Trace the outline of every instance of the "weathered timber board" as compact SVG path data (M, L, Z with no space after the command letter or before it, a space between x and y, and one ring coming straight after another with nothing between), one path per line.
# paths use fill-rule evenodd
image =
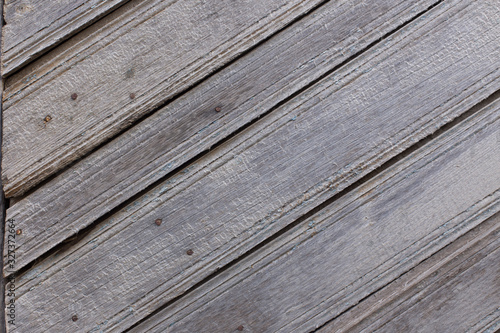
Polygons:
M215 271L217 266L226 264L325 200L410 144L448 121L486 94L497 76L496 67L483 56L460 58L459 50L467 47L476 48L476 41L491 58L496 58L495 48L487 49L496 36L494 21L498 14L486 1L465 2L457 1L443 4L393 37L361 56L347 68L343 68L205 156L107 220L67 251L51 257L26 272L21 278L19 306L34 319L26 320L26 325L40 325L53 330L77 327L83 330L94 329L122 331ZM456 209L445 210L440 214L455 214L462 207L467 215L480 214L496 197L488 197L469 207L478 192L473 192L452 203ZM485 170L468 166L466 171L471 177L477 173L488 179L479 191L493 192L495 169L484 165ZM378 80L372 95L357 96L354 92L373 80L372 74ZM451 50L438 41L450 35L462 37ZM71 308L64 308L60 304L67 296L73 300ZM340 125L355 124L349 137ZM46 307L38 312L37 304L48 301L55 310ZM75 323L69 321L73 312L78 313L80 319ZM446 62L448 52L460 60ZM388 76L401 83L394 89ZM438 54L442 62L433 61L432 54ZM156 218L164 219L160 227L154 224ZM420 80L402 80L409 77L409 72ZM484 13L490 16L489 24L484 23ZM424 53L430 64L422 64ZM415 94L429 97L424 102ZM188 249L193 249L193 256L185 254ZM439 79L432 80L436 72L440 74ZM370 132L374 127L380 131Z
M323 327L318 333L339 332L424 332L493 332L500 327L500 287L498 279L500 275L500 214L497 214L455 241L395 281Z
M4 244L3 246L4 239L3 235L4 235L6 231L5 224L5 214L6 210L5 203L5 198L3 194L3 189L2 184L0 179L0 232L2 235L2 240L0 241L0 245L2 249L2 257L1 262L2 268L2 272L0 280L0 289L3 294L0 300L0 307L5 310L5 299L6 291L10 288L9 284L6 284L6 279L3 278L4 274L3 273L3 252ZM0 332L2 333L6 332L6 312L1 310L0 317ZM0 0L0 18L3 18L4 1ZM3 93L4 85L4 80L0 76L0 94ZM1 145L2 119L2 117L0 116L0 147ZM0 115L1 115L2 111L2 106L0 102ZM3 19L0 24L0 28L3 24ZM1 150L0 152L0 161L1 159ZM0 39L2 35L0 32Z
M324 6L313 16L308 16L187 94L158 112L66 171L9 209L8 216L16 220L26 232L17 244L19 257L17 268L22 267L62 241L87 226L110 210L147 187L232 132L268 111L274 106L378 38L396 27L402 21L430 5L429 1L414 5L406 1L395 0L384 6L366 6L362 0L358 4L331 2ZM221 112L214 112L215 107L221 107Z
M36 0L27 1L19 0L6 1L4 18L7 24L3 26L2 39L2 76L8 76L54 46L65 40L93 22L129 0L60 0L56 1Z
M49 67L59 69L42 74L37 69L22 79L28 81L26 87L11 94L7 91L11 81L7 79L7 89L4 95L4 129L2 177L7 197L19 195L29 188L110 138L142 116L152 111L180 92L191 86L242 53L280 29L324 0L244 0L236 2L232 0L208 0L201 3L185 0L157 1L155 7L146 1L141 4L149 8L144 11L135 12L134 2L124 6L124 12L131 6L135 15L131 21L128 16L118 22L119 28L106 27L107 34L101 35L98 43L83 43L73 48L74 57L62 63L50 62ZM52 53L46 57L54 57Z
M240 324L249 332L310 332L404 272L500 210L500 102L491 107L420 149L294 228L279 238L236 264L193 292L159 312L131 332L233 332ZM499 295L497 290L490 295L497 297L484 306L483 311L490 311ZM491 285L495 277L486 277L476 288ZM423 319L414 315L414 325ZM400 327L393 332L407 332ZM492 271L497 272L500 267L496 265ZM474 299L475 305L482 299ZM443 332L429 330L425 332Z

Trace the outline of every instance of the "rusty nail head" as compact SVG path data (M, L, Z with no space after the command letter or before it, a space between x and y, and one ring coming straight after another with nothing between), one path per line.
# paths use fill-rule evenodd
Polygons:
M241 325L236 329L239 331L243 331L244 328L243 325Z
M16 232L17 235L21 235L22 233L22 229L18 229Z
M129 99L135 99L135 97L136 97L134 93L130 93L129 97L131 98Z
M216 107L215 110L216 112L220 112L221 111L221 107Z
M78 316L77 315L73 315L72 317L72 321L75 322L78 320Z
M161 225L162 221L162 219L156 219L155 222L156 225L159 226Z
M78 96L76 93L74 93L71 95L71 99L73 100L76 100Z
M52 120L52 117L49 115L47 115L44 119L45 122L48 122Z
M190 249L186 251L187 255L192 255L194 253L192 249Z

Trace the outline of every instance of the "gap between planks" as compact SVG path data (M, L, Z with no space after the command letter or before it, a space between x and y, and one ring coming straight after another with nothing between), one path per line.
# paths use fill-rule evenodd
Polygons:
M37 0L27 3L13 0L7 3L4 19L7 24L3 26L2 41L2 77L6 77L11 75L21 68L71 37L83 29L119 7L130 0L111 0L107 1L95 0L72 0L50 1Z
M308 17L280 34L233 65L133 128L10 208L7 215L20 223L20 227L32 231L21 239L16 250L21 258L16 264L18 270L58 244L109 213L113 207L119 207L135 196L139 195L166 181L166 177L193 163L204 155L205 150L216 144L223 144L236 134L241 133L259 118L266 117L282 105L303 93L312 86L346 65L371 48L381 35L394 33L393 29L403 28L399 21L419 14L415 10L428 3L407 7L406 1L384 15L377 15L373 8L367 9L376 19L373 24L383 31L374 30L369 15L365 30L371 31L357 42L335 43L321 30L312 35L308 32L312 27L324 25L338 9L336 3L330 3L314 17ZM301 54L286 71L280 68L277 75L263 82L274 82L271 86L265 85L261 90L263 71L268 72L259 59L265 60L274 65L275 54ZM217 82L229 80L236 75L237 83L230 92L237 100L231 103L226 89L220 88ZM318 48L312 58L308 53L311 49L308 43L303 43L304 35L318 38ZM212 110L220 100L224 100L224 114L220 115ZM344 15L336 15L340 22L348 21L353 12L347 10ZM353 29L350 25L339 37L349 38L347 32ZM295 49L285 52L289 48L300 44L299 52ZM317 60L322 66L310 65L312 60ZM347 48L351 50L344 55L338 52ZM392 18L391 25L386 24L388 17ZM328 42L327 47L321 47L321 42ZM336 25L332 25L330 29L337 30ZM307 75L308 80L301 79ZM193 103L198 104L194 110ZM205 129L207 122L210 128ZM228 135L226 140L219 141Z
M212 279L175 302L169 304L143 322L135 326L130 332L194 332L203 327L205 332L217 332L230 331L240 324L252 331L310 331L350 309L364 299L456 240L497 213L500 208L500 176L496 171L500 165L498 142L500 138L500 102L496 102L471 116L363 184L296 226L277 239L218 274ZM444 186L456 195L453 199L441 190ZM470 190L467 194L456 191L464 187ZM470 185L485 186L489 186L482 191ZM381 226L392 231L381 231ZM469 158L473 152L478 158ZM483 231L490 230L485 224ZM461 164L461 170L454 164Z
M275 119L265 119L264 121L256 123L260 125L258 126L263 126L263 124L268 124L269 126L268 128L264 128L264 130L262 127L256 128L250 128L246 131L245 135L249 135L251 133L247 133L253 130L260 134L259 135L259 136L263 135L266 140L271 140L274 132L279 130L282 131L287 128L286 126L295 125L299 122L300 122L299 120L304 118L297 117L295 120L291 120L287 118L290 116L294 116L293 115L286 112L291 112L290 110L295 110L296 105L295 105L291 102L287 107L291 108L289 111L285 111L284 108L280 108L281 112L285 112L283 116L283 114L276 113L278 114L272 113L270 117ZM83 260L89 263L88 269L90 269L99 274L101 274L101 273L106 275L106 272L104 272L96 267L94 267L96 262L92 259L90 257L82 259L81 256L79 256L77 252L81 249L87 248L87 249L91 251L94 246L98 247L102 245L107 246L112 246L114 245L109 243L111 242L104 239L98 237L106 237L105 235L106 233L110 235L113 234L112 236L119 235L115 232L117 231L112 231L110 225L103 225L104 228L108 228L107 232L106 230L105 230L101 232L100 230L96 230L96 234L95 232L94 235L89 235L84 239L83 239L78 243L82 245L82 248L78 249L72 248L73 253L67 255L74 258L79 258L78 260ZM163 302L166 298L166 294L163 294L162 297L156 296L151 292L152 293L148 295L149 300L142 299L136 303L135 304L136 308L133 312L133 316L131 316L128 308L124 309L122 314L125 317L115 316L116 320L118 321L120 325L127 325L126 322L130 323L130 321L136 320L137 316L143 316L147 311L151 311L152 310L147 310L143 308L141 308L141 304L138 303L146 301L151 303L148 305L150 309L154 309L157 305L155 299L154 301L154 297L158 297L158 299L162 299ZM226 262L231 261L231 257L235 258L236 256L237 258L238 253L244 253L245 251L245 246L251 248L251 244L243 244L239 243L238 245L244 245L239 248L230 248L235 244L231 245L229 242L229 244L217 249L219 253L215 255L217 256L211 258L213 259L207 258L204 259L217 260L212 263L223 265L225 261ZM300 216L304 210L308 210L309 209L303 206L305 205L300 205L300 200L298 206L295 206L299 208L300 209L295 210L292 214L283 216L283 214L278 214L282 217L282 220L278 221L281 225L279 227L277 223L273 226L274 230L279 229L288 223L290 223L294 221L296 217ZM250 135L249 137L244 137L238 136L240 137L236 137L232 140L226 144L222 146L217 149L219 151L214 155L220 156L217 158L220 158L222 152L219 150L226 149L229 153L231 150L231 145L238 142L237 140L241 141L239 142L244 142L249 139ZM316 198L313 198L317 200L313 203L316 205L322 202L328 198L330 196L331 198L332 192L330 188L329 190L327 186L325 190L323 190L324 188L323 187L319 187L319 196L318 194ZM452 5L448 4L446 6L442 6L439 10L433 11L433 16L435 21L436 17L439 17L439 13L440 13L449 9L450 7L459 12L465 15L465 19L463 20L466 20L468 16L466 15L474 15L474 11L468 11L465 13L458 8L454 8ZM179 267L186 265L184 264L188 265L184 267L188 270L192 271L197 268L190 265L192 264L187 263L187 259L182 256L179 256L179 258L175 259L175 254L173 259L171 256L172 259L177 260L180 265ZM192 191L196 191L195 187L198 182L194 181L197 179L191 175L187 175L187 172L180 176L183 177L193 183L192 187L194 187L189 190ZM141 240L144 241L149 237L150 233L148 230L152 231L150 232L156 232L152 230L147 226L143 226L142 223L140 226L145 228L140 232L144 231L145 233L140 235ZM253 242L257 243L259 242L259 238L264 239L274 232L273 230L267 230L264 234L258 235L251 240ZM72 269L78 266L75 265L84 265L84 267L88 267L81 261L78 264L72 265L76 262L73 262L69 258L68 261L69 265L64 267L67 273L70 268ZM127 233L120 236L126 236L121 238L119 236L115 241L119 240L122 245L125 241L125 243L129 241L133 242L137 240L132 237L133 238L126 238L128 237ZM147 216L142 220L147 222L152 215L165 214L165 212L149 212L147 211L148 207L145 207L146 211L142 213L150 214L151 216L149 216ZM436 118L439 119L439 123L437 124L443 125L441 124L446 123L452 119L448 119L450 118L454 118L455 117L450 117L450 114L449 114L443 113L445 114L438 114L442 117L447 117L445 121L441 120L443 119ZM396 46L398 41L401 41L398 39L389 42L382 46L379 47L383 49L388 49L396 43ZM265 230L266 224L268 225L273 222L271 217L270 221L265 219L260 222L264 222L263 228L262 228L258 226L256 227L258 228L252 231ZM227 162L222 161L218 161L219 165L214 165L214 167L209 169L211 169L213 173L214 172L218 169L224 167L224 163L229 163L226 161ZM472 9L479 11L481 11L485 9L480 6L485 4L483 3L479 3L481 4L474 3L474 6ZM434 121L436 121L436 119L435 115L429 117L433 120L431 123L432 125L433 131L429 131L432 133L435 130L435 127L439 127ZM117 285L115 285L119 288L127 288L128 292L127 293L128 297L134 288L128 288L126 285L126 281L124 287L123 284ZM210 266L205 266L209 268L208 270L207 268L207 272L201 272L203 273L197 272L198 274L199 275L195 278L203 278L203 274L210 274ZM113 228L117 227L119 225L115 223L117 223L119 219L119 216L115 216L115 218L114 219L109 221L109 223L114 223ZM317 89L321 91L329 87L331 87L327 84L322 85L318 85ZM173 290L171 291L175 294L180 290L182 293L182 289L186 287L178 285L176 287L177 290ZM196 254L200 252L203 253L209 253L209 255L213 255L208 251L203 251L202 252L200 248L196 248L194 253ZM112 321L115 320L110 318L111 322L105 321L107 322L102 324L105 325L117 325L117 323ZM304 98L305 103L315 103L316 101L310 98ZM144 271L140 268L142 267L133 266L134 271L136 269L141 269L140 272L142 272L144 278L147 278L148 274L144 275ZM451 77L452 82L457 82L461 84L465 84L465 88L466 86L471 84L470 82L466 83L465 83L461 81L453 80L452 81L453 77ZM234 162L231 157L228 161L233 161L233 162L230 162L230 166L235 167L239 164L236 162L238 161ZM186 246L182 244L179 244L179 254L183 252L183 248ZM112 260L120 261L125 260L124 265L127 261L127 258L123 258L119 257L121 258L115 258ZM261 145L263 140L262 138L260 139L257 137L251 140L257 140L256 142ZM411 32L415 30L413 30L409 29L407 32L402 34L402 36L407 36L404 34L411 34ZM444 105L443 108L444 110L448 110L448 112L453 112L448 109L449 105ZM202 173L197 175L203 177L199 179L202 179L207 176L207 175L202 172L200 172ZM237 169L234 169L230 172L235 175L238 175ZM189 188L189 184L181 184L180 187L184 187L187 189ZM64 288L64 286L60 285L52 285L52 287L57 288ZM255 145L251 142L245 145L250 148L254 146ZM234 151L232 152L233 156L238 157L238 152L239 151ZM134 229L134 234L137 238L138 237L137 233L141 230ZM426 25L422 22L427 22L427 20L422 20L417 23L419 23L424 26ZM125 211L123 212L117 215L119 215L123 213L124 217L130 214ZM170 205L170 200L168 200L168 196L167 194L164 198ZM182 199L177 196L173 201L184 200ZM147 197L143 199L147 199L145 200L156 199L153 197L149 196L149 198ZM434 34L437 34L441 31L437 30L432 30ZM472 91L467 92L470 94L477 91L475 90L477 89L472 89ZM104 250L101 248L99 250L104 252L100 253L108 253L108 251ZM420 47L422 45L417 44L416 45L412 45L416 48ZM413 54L411 47L410 49L405 51ZM423 43L426 41L425 40L419 39L419 43ZM159 188L160 192L166 193L164 189ZM160 208L168 212L169 208L168 207L164 208ZM135 220L140 216L132 216L132 219ZM129 220L125 223L136 223L136 222ZM166 267L158 267L154 268L153 266L153 269L162 269ZM484 87L485 80L480 82L482 83L481 87ZM296 103L302 103L302 101L298 100L293 101ZM464 96L459 96L463 99L461 99L462 103L464 103ZM194 228L197 226L183 226L186 227L190 228ZM36 288L32 290L38 290L39 293L41 290L40 288ZM419 27L420 25L417 24L412 27L416 30L415 26ZM471 100L477 101L479 99L475 98L471 98ZM107 267L102 267L102 269L106 269L108 270L111 268ZM175 278L174 281L169 281L169 283L173 283L174 286L175 284ZM466 99L465 97L465 101L467 101L467 103L471 103L471 101ZM124 224L126 220L122 220L120 224ZM46 264L52 260L53 259L49 260L46 260L45 263ZM427 38L432 38L429 34L425 34L425 36L430 36ZM165 290L165 286L158 286L158 288L161 287ZM460 104L460 108L464 107L464 104ZM203 196L203 200L207 200L208 198ZM402 142L399 140L394 140L394 142ZM124 225L119 226L122 228L127 227ZM197 244L197 246L203 246L203 244L199 243L201 244ZM464 5L462 1L461 6L465 6L466 8L466 4ZM153 291L158 295L158 291L157 290ZM420 33L425 33L426 31L424 28L424 32L420 31ZM132 204L131 207L134 210L138 208L134 208ZM171 222L172 219L165 219L170 222ZM426 87L431 90L434 88L430 87ZM315 92L310 91L308 93L312 94ZM120 244L116 243L118 244L113 244L118 247ZM81 278L81 276L79 275L74 277ZM93 276L92 275L91 279L95 278L99 278ZM32 271L26 273L31 273L36 271L34 270ZM239 147L240 150L246 147ZM63 281L59 283L61 284L66 283ZM431 27L427 27L428 29L432 29L432 25ZM280 117L283 117L284 115L285 119L281 119ZM276 158L276 154L274 154L273 158ZM111 263L115 264L115 262L111 260ZM36 302L36 298L31 301ZM115 300L115 304L120 300ZM395 57L393 56L388 59L392 59ZM270 137L266 137L265 135L267 135L272 136ZM176 206L175 201L172 205ZM188 282L188 283L192 284L193 282L192 281ZM281 121L281 125L286 124L285 126L280 126ZM262 163L266 164L268 163L263 163L266 161L261 161ZM207 239L204 240L207 241L212 241L208 239ZM127 232L132 231L130 228ZM472 61L472 59L468 59L468 61ZM331 99L335 99L334 97L330 97ZM407 119L405 120L409 121L412 119ZM101 234L101 236L97 236L97 234ZM224 255L228 256L224 259ZM148 260L152 258L144 258ZM436 22L431 20L431 22L437 23ZM449 29L449 26L444 27ZM465 112L462 109L461 113ZM241 156L242 159L246 156ZM156 253L152 248L153 253ZM457 6L459 6L456 2L455 4ZM304 201L304 199L302 199L302 204ZM206 233L203 234L208 237ZM160 253L158 253L158 255L163 255ZM142 262L139 264L141 265L144 263ZM96 298L100 300L99 296ZM328 91L327 89L325 93L329 92ZM202 266L201 263L198 267ZM400 74L404 76L404 73ZM397 103L397 100L393 102ZM244 168L244 165L240 166ZM486 188L485 188L481 190L486 190ZM306 197L305 199L311 199ZM154 202L153 205L157 205ZM194 224L197 221L193 221ZM187 230L188 233L191 230ZM199 238L203 240L203 237ZM58 261L58 258L54 260ZM110 308L109 311L113 311ZM438 93L443 93L441 92L435 92ZM477 96L472 95L476 98ZM252 233L251 229L249 232ZM220 253L224 253L225 254L223 255ZM184 232L186 231L180 231L182 232L180 233ZM217 241L217 239L212 240ZM148 246L153 244L148 244ZM305 95L308 96L312 96L310 95ZM412 138L415 139L415 136ZM239 153L240 156L242 154L240 153ZM62 314L57 314L60 315L64 315ZM469 96L471 95L467 95L465 96ZM266 130L268 133L266 134ZM340 191L338 187L337 190L339 190ZM311 205L312 201L310 201ZM292 207L290 208L294 208L296 207ZM483 70L487 70L487 67L486 69ZM349 83L349 80L345 80L348 81ZM410 146L409 144L407 147ZM216 172L220 172L220 169L219 171ZM178 191L179 189L175 190ZM288 207L285 208L289 209ZM100 327L103 328L104 330L104 327ZM470 27L470 25L467 26ZM376 56L375 59L377 59ZM467 67L464 68L467 69ZM314 192L311 193L314 194ZM96 291L99 292L99 290ZM494 32L489 32L492 33ZM369 55L364 55L367 56ZM398 60L393 60L396 61ZM352 82L351 85L352 87ZM318 120L319 121L322 119ZM327 125L326 123L325 126ZM360 175L358 178L359 179ZM323 191L325 192L320 192ZM320 195L322 194L323 196ZM240 239L241 241L241 236ZM188 242L189 244L189 239ZM89 242L91 243L86 243ZM209 245L211 244L206 244ZM228 251L223 251L226 250ZM93 269L96 268L98 269ZM35 279L37 278L36 276ZM74 305L77 306L79 305Z
M312 209L289 225L260 243L250 250L223 267L218 269L213 273L187 290L186 292L163 305L148 316L125 331L128 332L158 314L161 314L163 309L168 309L174 304L184 297L190 297L189 294L199 288L206 288L205 284L223 274L227 271L239 266L242 261L251 256L255 256L254 253L259 256L258 252L263 248L268 246L275 241L292 231L305 221L320 213L324 209L333 204L338 200L359 188L365 183L371 180L392 167L398 162L412 154L416 151L447 132L453 130L453 127L457 126L471 116L492 104L500 98L500 91L497 92L478 104L462 115L451 122L441 127L438 131L419 141L398 155L394 157L375 170L371 172L328 200ZM381 287L365 298L369 297L383 287ZM350 308L344 312L349 312Z
M493 331L493 324L500 324L500 312L494 307L487 307L488 299L482 305L472 306L468 311L457 312L456 309L472 302L477 302L479 297L490 293L489 302L493 301L500 302L500 295L495 295L499 289L490 284L473 283L481 288L472 294L470 289L460 289L460 295L468 295L470 300L457 302L455 290L446 289L446 283L460 278L460 274L475 269L475 276L499 276L493 272L484 272L478 273L475 265L479 262L472 260L478 253L483 252L485 257L492 254L491 245L497 243L496 248L500 246L498 242L500 230L500 213L496 214L421 263L379 290L371 294L349 310L328 322L324 326L317 330L318 333L335 331L339 332L348 332L375 331L404 313L411 314L411 308L421 303L442 287L450 297L439 306L455 301L454 309L441 314L439 322L435 312L430 311L428 318L423 321L422 314L413 313L414 318L419 320L418 325L414 322L403 331L407 332L425 327L426 331L442 332L471 331ZM498 262L487 266L494 270L499 268ZM460 314L461 318L452 317L456 314ZM397 323L409 322L398 319ZM433 324L440 327L427 327ZM476 315L476 319L472 319L472 315Z
M0 180L0 232L1 236L0 245L2 249L2 258L0 258L1 267L2 273L0 276L0 290L2 293L0 300L0 309L4 309L0 313L0 333L6 333L6 312L5 314L6 304L5 299L7 288L6 290L7 280L4 276L4 258L3 253L4 243L3 245L5 232L6 211L7 207L1 179ZM2 40L3 34L2 30L4 22L3 18L4 0L0 0L0 40ZM1 99L0 101L0 147L1 147L3 135L2 132L2 119L3 107ZM0 96L2 96L4 88L4 79L0 76ZM0 162L2 158L2 153L0 149ZM1 172L1 164L0 166L0 174Z
M9 78L4 95L4 114L3 171L4 189L7 197L18 196L129 127L132 123L149 114L165 103L270 36L325 2L325 0L281 0L277 1L247 0L235 3L231 0L209 0L201 6L186 0L130 2L109 15L115 24L107 24L97 31L84 31L74 46L63 44L45 57L51 60L34 69ZM71 99L75 92L76 100Z

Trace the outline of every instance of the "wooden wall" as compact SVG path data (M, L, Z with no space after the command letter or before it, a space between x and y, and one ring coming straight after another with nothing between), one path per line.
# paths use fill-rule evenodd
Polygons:
M15 322L5 318L7 332L492 332L500 328L500 92L500 6L495 0L392 0L368 2L363 0L107 0L40 1L6 0L2 38L2 77L5 83L2 102L2 184L7 200L3 263L4 280L15 286L15 293L6 288L5 303L15 303Z

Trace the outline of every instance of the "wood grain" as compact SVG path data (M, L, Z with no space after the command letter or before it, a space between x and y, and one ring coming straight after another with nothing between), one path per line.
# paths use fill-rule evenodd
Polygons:
M365 299L358 305L324 326L318 333L334 332L458 332L493 332L500 327L500 312L498 308L500 301L500 288L498 280L500 273L500 215L498 213L423 262L378 292Z
M28 1L20 0L12 0L5 3L5 14L4 19L6 23L3 28L2 39L2 77L9 75L47 51L105 15L129 0L61 0L55 1L33 0Z
M412 2L395 0L385 6L366 6L362 0L356 5L344 2L332 2L273 38L257 49L128 131L12 206L8 211L8 216L17 220L21 227L29 231L18 243L19 260L17 264L20 268L72 235L90 224L112 209L167 175L184 163L254 119L262 115L312 81L346 60L355 53L395 27L403 20L414 15L428 6L430 2L422 2L416 5ZM220 112L215 111L215 107L222 107Z
M257 0L244 0L236 2L232 0L209 0L199 3L186 0L156 0L124 5L122 18L117 20L116 25L103 27L104 33L91 34L91 38L71 47L71 59L62 56L62 62L58 61L58 52L64 53L69 46L63 45L41 61L51 58L46 67L21 74L7 81L7 87L20 85L20 90L7 88L4 97L4 133L2 171L5 192L8 197L20 195L28 189L111 138L143 116L151 112L179 93L195 84L259 42L267 38L325 0Z
M0 234L2 235L2 239L0 241L0 246L2 249L1 267L2 272L0 280L0 289L2 292L0 303L0 308L5 310L6 288L6 281L3 277L4 275L3 271L4 267L3 260L3 255L5 228L5 220L6 212L5 201L5 197L3 193L3 187L0 179ZM6 333L6 315L5 311L0 311L0 333ZM4 1L0 0L0 18L3 18ZM0 76L0 94L3 93L4 87L4 80ZM2 117L0 117L0 145L1 147L2 133ZM0 115L2 112L2 106L0 102ZM0 27L3 26L3 19L0 25ZM0 40L2 36L2 33L0 33ZM0 161L1 159L1 150L0 152Z
M494 105L423 147L377 176L233 266L180 300L168 306L130 332L232 332L241 324L248 332L310 332L358 302L498 212L500 207L500 103ZM442 313L450 317L441 324L448 325L458 316L466 314L468 306L472 308L489 296L493 297L474 313L487 315L498 307L498 264L492 265L497 254L477 267L480 271L490 264L492 275L484 276L473 269L466 274L477 274L475 287L468 292L464 291L466 285L453 293L460 296L442 308ZM404 314L409 326L400 325L394 319L395 329L379 326L382 332L444 332L441 325L438 329L419 330L434 325L429 305L437 297L426 300L417 310ZM474 299L470 298L478 289L493 286L485 290ZM336 331L338 327L334 321L324 332ZM428 312L429 326L421 323ZM482 317L471 314L469 318L474 322ZM469 297L471 304L463 303L464 297ZM497 239L493 248L498 248L500 243ZM483 256L494 250L488 248ZM460 306L453 310L453 303ZM439 292L441 298L447 292Z
M20 278L18 311L28 316L19 329L28 330L39 326L46 330L82 330L123 331L211 274L300 217L405 148L463 112L493 89L499 74L496 64L499 9L487 1L451 1L442 4L305 92L290 101L104 221L70 248L54 255L28 269ZM430 160L418 159L420 166L414 163L398 184L390 173L383 201L368 198L382 196L380 182L368 183L374 187L360 197L366 204L360 213L377 213L376 218L361 225L345 218L346 224L337 222L361 201L346 202L326 220L341 228L326 229L312 238L318 240L310 250L317 251L317 242L322 241L327 250L315 258L304 252L298 258L303 264L291 273L312 272L338 250L353 251L346 254L360 259L349 273L338 277L339 283L348 283L349 276L355 276L379 260L387 259L380 272L358 283L365 289L353 296L352 303L393 279L413 261L402 259L418 254L424 258L435 252L447 239L452 240L493 214L498 204L498 122L490 126L481 123L481 131L459 133L460 142L443 140L449 147L443 151L426 150ZM326 307L289 322L289 325L315 325L331 315L330 303L322 303ZM380 237L379 247L371 247L360 253L363 244L351 243L356 235ZM443 187L456 194L443 209L441 204L447 197ZM387 219L387 227L374 228L374 221ZM488 116L495 122L499 114L496 107ZM439 42L451 36L457 37L450 44ZM301 285L309 300L314 300L305 285ZM299 226L317 227L309 220ZM325 282L324 271L314 278ZM462 190L473 182L475 191ZM75 323L69 318L76 313L80 319ZM301 318L315 318L316 322L301 321ZM349 302L342 302L338 310L349 306ZM331 232L340 240L332 243ZM164 222L159 226L154 223L159 217ZM375 258L361 256L368 251ZM360 218L358 210L351 218ZM384 278L374 279L384 271ZM397 209L405 203L408 209ZM259 295L280 290L276 288Z

